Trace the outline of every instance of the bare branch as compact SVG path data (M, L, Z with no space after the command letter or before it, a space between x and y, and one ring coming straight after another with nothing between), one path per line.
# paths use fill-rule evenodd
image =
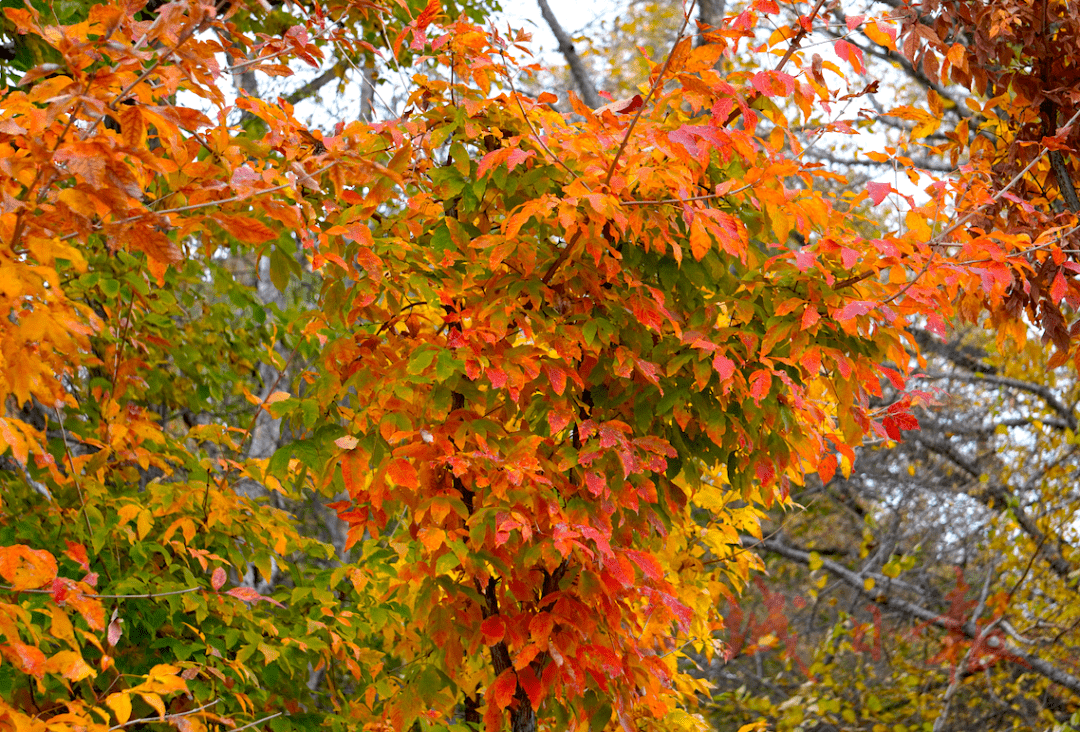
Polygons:
M855 572L831 560L819 557L822 567L860 594L886 608L895 610L934 626L954 633L958 633L972 640L977 640L985 629L970 621L965 623L929 609L916 603L893 596L887 590L887 584L880 583L867 590L865 580L870 576ZM1048 680L1080 695L1080 679L1038 656L1028 653L1011 643L1001 634L984 639L987 646L1001 653L1002 658L1039 674ZM808 567L811 554L790 547L775 539L757 540L751 537L743 537L744 544L756 544L761 549Z
M559 50L563 55L569 66L579 93L584 101L590 108L595 109L602 105L601 99L580 57L575 50L572 40L559 23L546 0L537 0L543 17L548 24L559 45Z

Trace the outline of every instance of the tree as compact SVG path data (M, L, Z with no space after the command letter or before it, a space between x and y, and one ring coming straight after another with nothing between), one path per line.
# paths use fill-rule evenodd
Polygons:
M174 1L144 16L140 6L89 5L85 20L67 24L33 6L6 10L10 23L54 59L28 66L0 112L4 311L4 512L0 532L3 653L2 724L17 729L117 728L160 721L193 731L208 726L420 728L479 723L523 731L544 726L698 728L694 693L705 688L677 664L689 649L712 653L720 598L738 593L758 562L739 540L810 471L827 481L868 435L893 436L914 425L912 393L879 407L882 375L901 388L911 319L947 315L957 289L982 273L936 252L951 241L929 229L948 215L944 202L911 213L907 232L864 236L874 225L857 207L884 197L881 189L835 197L801 158L781 101L790 96L805 123L830 92L802 70L799 48L821 5L765 43L784 58L773 69L717 69L778 8L760 0L696 47L687 16L670 53L651 62L641 93L594 110L571 98L572 117L512 89L524 35L507 38L426 7L341 1L292 9L298 23L275 35L259 33L265 7ZM290 104L241 95L235 106L262 124L230 125L215 54L229 50L231 72L291 73L285 62L372 51L377 37L383 54L418 64L403 116L389 121L343 120L320 133L297 122ZM252 485L290 500L347 493L334 507L348 525L349 560L297 532L289 516ZM284 292L292 279L318 284L316 300L265 297L269 283ZM272 453L249 450L262 424L292 439ZM243 259L255 263L263 287L234 271ZM217 119L184 104L180 92L203 99Z
M1069 622L1072 495L1070 484L1073 376L1043 370L1041 344L1027 343L1016 313L1027 302L1029 321L1045 330L1054 323L1061 342L1073 308L1070 253L1042 259L1038 247L994 247L967 262L976 266L998 261L980 284L962 288L969 317L1005 293L1011 310L987 325L1013 324L977 348L939 341L936 334L915 329L913 335L934 371L928 384L945 387L944 403L920 413L922 429L891 450L863 450L852 475L797 492L795 501L811 504L805 515L775 514L769 539L751 542L768 560L773 579L762 585L758 608L731 607L728 663L714 657L705 675L731 691L723 696L724 726L757 709L785 729L800 724L921 724L936 717L935 728L1027 725L1031 730L1067 721L1074 710ZM892 165L901 179L914 168L992 180L989 209L966 194L958 201L981 212L958 218L961 227L995 210L999 220L970 227L981 247L1012 223L1030 239L1051 230L1074 236L1070 194L1076 158L1052 139L1040 150L1042 131L1070 117L1056 107L1071 104L1071 71L1055 65L1072 54L1074 17L1067 5L952 4L948 6L887 4L908 14L900 47L856 10L836 11L825 35L851 45L866 63L868 80L882 80L878 96L905 100L887 116L850 115L850 125L872 123L892 129L892 149L856 156L840 154L821 144L806 153L843 169L842 188ZM915 93L905 92L870 64L879 58L901 69ZM606 56L648 41L615 34L601 38ZM658 26L651 8L642 11L631 30ZM1013 643L1012 651L989 653L977 636L985 631L987 643ZM1040 304L1052 281L1064 297ZM949 626L951 616L966 613L963 627ZM994 293L990 273L1009 285ZM1013 90L988 102L978 94ZM1052 641L1037 629L1055 627ZM809 580L798 565L816 570ZM944 320L930 324L943 335ZM814 136L822 127L803 127ZM1068 356L1059 348L1056 364Z

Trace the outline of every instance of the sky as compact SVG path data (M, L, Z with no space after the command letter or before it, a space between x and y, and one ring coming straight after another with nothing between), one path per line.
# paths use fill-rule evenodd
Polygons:
M557 43L548 26L542 17L537 0L503 0L502 4L504 8L497 22L502 29L508 21L511 26L524 28L534 34L534 53L546 61L559 63ZM610 17L618 11L619 3L612 0L548 0L553 13L565 31L573 37L594 21L600 18Z

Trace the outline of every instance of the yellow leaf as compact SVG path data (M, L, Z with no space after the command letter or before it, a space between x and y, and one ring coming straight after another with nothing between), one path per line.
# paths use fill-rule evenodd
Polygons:
M144 539L152 527L153 523L152 517L149 511L144 509L139 514L137 520L137 535L139 540Z
M809 557L808 566L811 571L815 571L821 568L823 564L823 561L819 553L815 552L811 552Z
M874 589L875 585L875 581L872 577L868 577L864 579L864 590L868 592Z
M97 674L76 651L66 650L57 653L48 660L46 666L46 672L59 674L71 681L80 681L88 677L93 677Z
M905 216L905 222L909 230L913 233L922 241L927 241L932 238L932 232L924 217L913 211L908 211Z
M160 717L164 720L165 712L165 706L160 696L156 694L142 693L140 695L145 702L157 711Z
M120 520L117 526L117 528L121 527L128 523L137 516L143 510L142 507L136 504L128 504L119 508L118 512Z
M131 702L128 693L112 693L106 699L106 705L113 711L119 724L124 724L129 720L131 712Z

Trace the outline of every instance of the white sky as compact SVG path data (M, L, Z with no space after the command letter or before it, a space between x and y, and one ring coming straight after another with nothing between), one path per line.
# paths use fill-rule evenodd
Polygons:
M534 54L547 60L558 53L555 39L541 15L538 3L534 0L503 0L504 11L497 17L498 28L504 28L507 23L514 27L522 27L534 34ZM573 37L597 19L610 17L617 12L620 3L607 0L548 0L553 13L565 31ZM561 58L554 62L561 63Z

